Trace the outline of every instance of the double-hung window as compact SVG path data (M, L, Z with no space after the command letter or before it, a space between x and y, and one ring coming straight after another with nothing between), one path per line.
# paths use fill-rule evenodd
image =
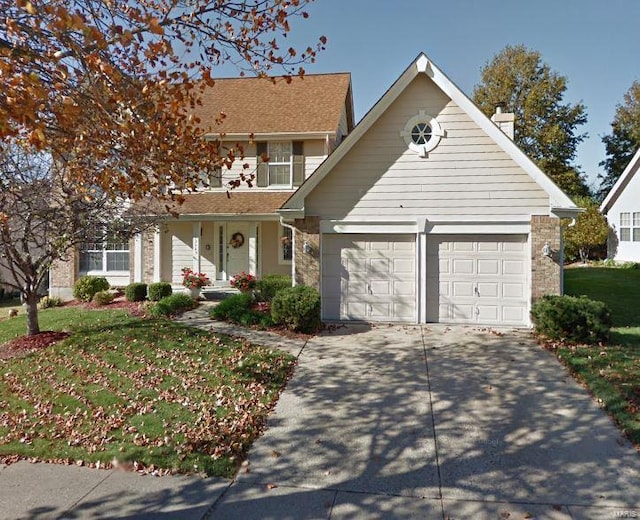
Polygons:
M285 188L290 189L301 185L304 180L304 167L303 144L301 141L269 141L269 142L257 142L257 186L262 187Z
M636 242L640 242L640 212L622 212L620 215L619 238L621 242L627 242L631 241Z
M112 237L100 238L97 233L92 242L87 242L81 245L79 255L79 269L81 273L103 273L123 271L129 271L129 242L120 238Z

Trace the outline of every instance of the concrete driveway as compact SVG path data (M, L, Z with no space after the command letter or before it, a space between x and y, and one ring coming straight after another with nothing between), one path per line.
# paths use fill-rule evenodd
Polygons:
M0 469L0 518L69 519L123 518L139 519L272 519L276 520L388 518L463 519L599 519L640 517L640 456L623 438L605 415L550 354L540 349L527 333L463 327L348 326L330 331L306 343L250 332L251 341L280 346L299 356L299 366L269 420L267 433L255 443L236 481L190 477L143 477L134 474L57 465L20 463ZM238 329L208 320L206 315L189 317L191 325L236 334Z
M300 356L300 364L269 421L269 430L258 440L236 482L223 493L208 515L214 519L399 518L610 518L640 514L640 457L581 387L576 384L552 356L536 346L527 333L464 327L349 326L334 330L308 342Z

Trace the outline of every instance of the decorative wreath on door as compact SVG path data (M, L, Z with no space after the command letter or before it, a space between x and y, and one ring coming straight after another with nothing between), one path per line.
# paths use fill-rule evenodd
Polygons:
M237 232L232 235L231 241L230 239L230 244L233 248L237 248L241 247L244 243L245 240L243 234L239 232Z

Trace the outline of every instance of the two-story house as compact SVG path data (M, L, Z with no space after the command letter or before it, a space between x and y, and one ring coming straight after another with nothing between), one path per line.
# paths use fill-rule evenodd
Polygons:
M290 274L292 261L292 228L281 225L277 210L315 170L353 128L354 122L350 75L346 73L305 75L290 82L251 78L219 79L205 95L199 113L204 126L212 125L221 113L226 115L216 129L229 146L242 145L245 159L236 161L231 169L227 169L207 180L208 187L187 195L184 203L176 208L178 218L168 216L156 230L124 243L90 244L78 251L72 261L55 265L50 278L50 294L70 298L74 282L82 275L105 276L113 286L123 286L134 281L170 281L176 288L182 284L182 268L187 267L205 273L218 285L228 285L229 278L243 271L260 276L267 274ZM230 191L228 182L238 178L241 172L256 175L253 187L244 185ZM253 169L243 170L243 164L249 164Z

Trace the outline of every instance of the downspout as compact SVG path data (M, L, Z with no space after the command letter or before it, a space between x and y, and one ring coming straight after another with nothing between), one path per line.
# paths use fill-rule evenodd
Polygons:
M290 224L285 223L283 216L280 216L280 224L284 227L291 230L292 234L292 257L291 270L292 286L296 286L295 268L296 256L295 252L297 251L295 247L296 243L296 228Z

